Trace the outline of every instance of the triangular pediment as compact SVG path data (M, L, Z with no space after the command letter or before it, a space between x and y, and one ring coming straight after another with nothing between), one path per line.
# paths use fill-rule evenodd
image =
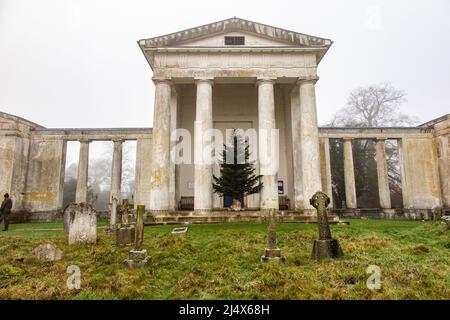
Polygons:
M140 40L139 43L143 48L174 47L221 47L226 46L224 42L224 36L246 36L245 47L261 47L265 46L270 47L301 47L318 48L329 47L333 41L327 39L313 36L291 31L255 22L234 17L229 19L224 20L181 31L158 37Z

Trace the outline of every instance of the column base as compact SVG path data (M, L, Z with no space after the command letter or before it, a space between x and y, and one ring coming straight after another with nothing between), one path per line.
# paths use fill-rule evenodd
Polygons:
M265 253L262 257L261 255L261 262L265 263L268 262L284 263L286 259L285 258L285 257L281 255L281 249L278 248L274 249L267 248L265 249Z
M385 219L394 219L396 215L396 211L395 209L387 208L383 208L381 209L382 217Z
M329 258L338 258L343 256L343 252L339 244L338 240L334 239L330 239L332 240L315 240L314 242L312 254L312 258L318 260Z

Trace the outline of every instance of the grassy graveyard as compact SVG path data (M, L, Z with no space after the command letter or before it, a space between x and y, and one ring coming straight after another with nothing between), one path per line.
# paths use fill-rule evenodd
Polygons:
M351 225L331 225L333 237L338 238L346 256L337 260L317 261L310 259L313 240L317 238L317 225L289 223L278 225L278 244L287 260L285 265L263 264L259 261L267 242L267 224L249 223L191 225L186 236L172 236L170 232L175 226L153 226L145 228L145 247L154 260L150 268L139 270L126 269L121 263L127 256L129 247L115 247L113 235L105 235L101 229L107 222L99 222L98 243L92 246L68 246L61 223L32 223L10 225L10 232L0 232L0 299L349 299L450 299L450 238L447 226L436 222L367 220L350 220ZM46 262L25 256L37 245L51 242L64 251L62 261ZM370 265L378 265L381 269L382 288L376 292L366 288L366 268ZM81 271L81 290L68 290L66 284L69 275L66 271L69 265L78 265Z

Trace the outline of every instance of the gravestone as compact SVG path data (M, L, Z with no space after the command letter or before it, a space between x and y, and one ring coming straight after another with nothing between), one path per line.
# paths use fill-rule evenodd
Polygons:
M129 203L128 199L123 199L122 204L122 224L127 225L129 224Z
M145 205L137 205L136 221L135 240L133 249L129 251L128 258L123 262L127 267L135 269L138 268L143 268L149 266L151 263L152 258L147 254L147 250L143 249L144 231L144 221Z
M135 226L129 223L129 206L128 199L124 199L122 205L122 224L115 229L116 241L116 245L120 246L124 246L129 245L133 243L135 238Z
M185 228L174 228L171 232L172 235L177 236L183 236L187 233L188 229L188 227L183 227Z
M70 204L66 206L63 212L63 222L64 232L65 234L69 234L69 215L70 217L69 211L73 209L71 206L71 204Z
M265 254L261 258L261 262L267 262L271 261L281 263L285 263L285 257L281 255L281 249L277 248L276 233L276 221L277 209L269 209L267 218L268 222L268 246L265 250Z
M310 204L317 209L317 215L319 234L319 239L314 241L312 256L312 258L319 260L319 259L330 258L337 258L343 256L343 252L339 244L338 240L332 238L331 231L328 223L328 219L326 209L330 202L329 197L325 193L318 191L313 196L310 200Z
M133 243L135 238L135 226L131 224L127 224L129 225L122 225L115 230L116 238L116 245L119 246L125 246L129 245Z
M113 233L116 231L117 227L116 223L117 217L117 205L118 199L114 197L112 197L111 200L111 206L110 221L110 225L108 226L104 229L104 233L109 233L107 234Z
M48 243L46 244L42 244L37 247L33 249L29 255L29 257L37 258L37 259L45 261L56 261L61 260L62 256L62 251L59 249L53 244Z
M66 208L66 212L68 216L68 239L69 245L76 244L96 244L97 233L96 235L97 227L96 223L97 221L96 212L90 204L84 203L72 203Z

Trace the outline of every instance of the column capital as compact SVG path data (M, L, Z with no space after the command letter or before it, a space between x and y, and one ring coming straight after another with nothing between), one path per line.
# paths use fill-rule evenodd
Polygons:
M77 140L81 143L87 143L88 144L92 142L92 140L84 138L82 138Z
M154 77L153 76L152 81L153 81L155 85L160 84L164 84L171 85L172 83L172 82L171 78Z
M194 78L194 82L197 86L200 83L207 83L211 85L211 86L214 85L214 78L208 77L196 77Z
M350 141L350 142L354 140L354 138L348 137L344 137L341 139L345 142L346 141Z
M383 141L383 142L387 140L387 138L383 137L376 137L374 140L378 141L376 142L382 141Z
M256 81L256 85L259 85L264 83L268 83L275 84L275 83L277 79L276 77L258 77Z
M124 141L124 139L122 138L115 138L111 140L113 143L123 143Z
M299 85L312 83L314 86L319 79L318 75L313 77L300 78L297 80L297 84Z

